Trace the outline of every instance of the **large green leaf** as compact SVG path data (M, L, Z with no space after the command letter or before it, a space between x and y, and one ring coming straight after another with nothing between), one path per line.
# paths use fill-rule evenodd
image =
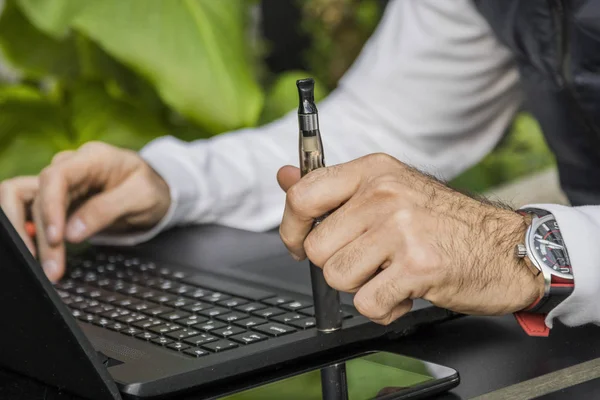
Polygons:
M26 76L32 78L40 78L48 76L72 79L78 72L78 62L75 43L71 38L61 41L55 40L45 35L36 29L21 12L12 0L8 0L0 18L0 48L9 63Z
M213 133L256 124L262 107L263 95L254 79L246 58L244 22L246 8L243 0L216 1L212 0L101 0L86 3L73 22L74 26L98 43L109 53L139 73L155 86L164 101L178 112L187 117L209 132Z
M65 131L61 110L54 104L35 94L29 87L7 87L0 89L0 180L17 175L38 173L51 159L52 155L63 147L68 141Z
M18 0L21 7L25 12L30 20L41 30L57 39L64 38L67 34L72 21L80 11L90 1L86 0L78 0L74 1L68 0Z
M87 83L79 86L74 89L70 103L71 125L75 134L74 145L78 146L92 140L98 140L118 146L137 150L152 139L169 133L159 120L146 110L123 100L113 98L107 93L103 84L99 83Z

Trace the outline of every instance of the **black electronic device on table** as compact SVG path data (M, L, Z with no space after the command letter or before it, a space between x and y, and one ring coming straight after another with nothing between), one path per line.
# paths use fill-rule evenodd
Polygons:
M344 363L347 380L347 391L349 400L410 400L422 398L445 392L457 386L460 381L459 373L451 368L389 352L367 352L333 361L329 363L304 370L243 390L236 390L221 400L275 400L279 399L294 400L320 400L322 391L319 370Z
M279 257L269 258L240 269L236 278L219 272L219 266L202 269L170 266L138 257L135 253L98 252L92 249L82 255L70 256L66 277L53 287L2 211L0 209L0 312L3 318L3 326L0 332L0 366L34 378L86 398L97 400L128 398L144 398L190 392L197 398L252 375L263 376L271 371L323 354L335 352L354 344L381 337L406 333L418 325L449 319L453 314L423 302L417 302L412 312L387 327L377 325L358 315L350 304L344 306L344 320L342 330L322 336L315 329L309 282L286 281L290 270L304 267L290 260L289 265ZM279 284L273 285L273 274L265 276L265 285L256 283L260 271L281 270Z

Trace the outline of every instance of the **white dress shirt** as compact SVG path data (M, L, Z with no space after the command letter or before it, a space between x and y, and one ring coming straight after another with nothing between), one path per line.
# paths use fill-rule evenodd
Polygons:
M451 179L483 158L496 145L522 103L519 76L510 52L500 44L470 0L391 0L379 26L352 67L329 96L318 105L327 165L345 162L370 153L384 152L443 179ZM176 225L214 223L256 232L276 227L281 221L285 198L276 181L276 173L282 165L298 165L298 124L295 110L281 119L265 126L230 132L214 138L187 143L171 137L157 139L144 148L141 154L166 181L171 189L172 204L167 214L155 228L142 234L95 238L97 242L126 245L148 240L163 230ZM555 316L569 326L600 321L600 308L597 301L600 290L600 247L594 243L600 236L600 207L566 207L554 205L536 205L551 212L556 216L571 258L576 284L574 293L551 312L546 322L550 327Z

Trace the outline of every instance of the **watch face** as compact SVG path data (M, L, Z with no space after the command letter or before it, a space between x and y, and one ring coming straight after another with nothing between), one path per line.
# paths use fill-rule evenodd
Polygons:
M548 215L538 220L537 219L531 229L535 229L530 245L536 259L540 263L545 267L551 269L554 274L567 279L573 279L571 265L558 224L552 215Z

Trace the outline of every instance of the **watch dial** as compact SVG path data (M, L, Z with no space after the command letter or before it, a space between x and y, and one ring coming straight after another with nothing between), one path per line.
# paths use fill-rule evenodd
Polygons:
M568 275L572 278L572 271L570 262L558 225L555 220L549 220L539 226L534 235L533 241L534 247L538 260L548 267L562 274Z

